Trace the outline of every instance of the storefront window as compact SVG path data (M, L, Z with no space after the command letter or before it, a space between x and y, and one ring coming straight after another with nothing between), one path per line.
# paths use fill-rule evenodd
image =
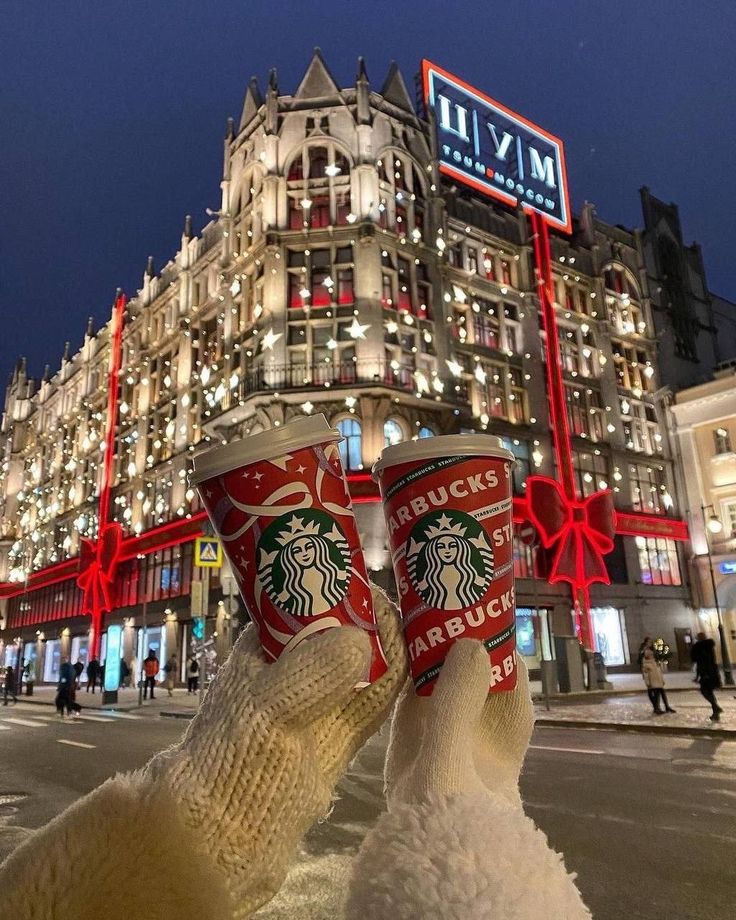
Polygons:
M603 657L606 666L621 665L627 664L627 646L625 628L625 621L621 610L613 607L601 607L591 609L596 649Z
M635 540L638 551L642 583L650 585L681 585L681 579L676 545L674 541L668 539L636 536Z
M60 666L61 662L61 647L60 640L47 640L45 648L44 668L43 679L45 683L57 683L59 679Z
M552 660L551 644L549 631L548 610L544 608L531 608L519 607L516 612L517 651L523 658L528 668L536 669L541 667L541 660Z
M71 651L71 663L76 665L77 661L81 661L84 666L84 670L80 676L80 683L86 683L87 679L86 668L88 661L88 636L76 636L72 638Z

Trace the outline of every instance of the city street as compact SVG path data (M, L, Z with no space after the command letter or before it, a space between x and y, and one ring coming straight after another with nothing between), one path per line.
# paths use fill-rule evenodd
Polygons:
M548 835L552 844L565 853L568 867L579 874L579 885L597 920L618 920L622 917L652 920L709 920L723 916L736 897L732 855L736 837L736 745L732 742L541 726L535 733L521 785L526 809ZM162 718L154 710L113 715L95 710L78 723L59 722L50 708L20 704L0 711L0 855L6 854L29 829L40 825L114 772L140 766L151 753L179 739L188 722ZM331 867L348 858L381 808L381 769L385 738L379 735L368 744L341 785L339 799L329 821L312 829L284 900L292 907L265 909L267 917L298 917L297 900Z

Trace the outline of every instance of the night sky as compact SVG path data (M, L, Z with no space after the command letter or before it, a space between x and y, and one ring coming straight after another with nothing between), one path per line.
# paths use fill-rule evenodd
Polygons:
M731 0L509 0L465 2L398 0L292 0L286 2L199 0L4 0L0 42L0 383L19 355L28 355L30 372L39 376L46 362L57 369L66 339L78 349L89 314L99 323L107 318L117 285L134 295L150 253L159 269L177 250L185 213L192 213L196 231L208 221L204 208L218 208L226 117L239 119L244 91L253 73L265 84L269 67L277 67L281 92L293 92L317 44L340 85L353 85L357 55L364 55L373 87L379 90L391 60L397 60L410 87L423 55L458 74L565 139L573 205L593 200L602 219L640 227L638 188L646 183L658 197L679 202L686 241L702 243L711 290L736 299L732 250L736 242L734 207L736 115L736 4Z

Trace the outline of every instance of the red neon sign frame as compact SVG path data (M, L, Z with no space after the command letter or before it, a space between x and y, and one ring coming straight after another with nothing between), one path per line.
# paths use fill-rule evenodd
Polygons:
M557 148L561 178L560 201L566 218L565 222L555 217L547 217L555 228L567 233L572 232L572 216L570 206L566 160L563 141L558 137L457 76L427 59L423 59L421 65L423 92L425 105L429 110L430 102L430 74L434 73L476 97L505 115L513 122L520 124L538 135ZM493 185L476 180L472 176L441 161L438 166L440 172L455 180L470 187L511 207L520 207L527 214L537 213L543 215L519 197Z

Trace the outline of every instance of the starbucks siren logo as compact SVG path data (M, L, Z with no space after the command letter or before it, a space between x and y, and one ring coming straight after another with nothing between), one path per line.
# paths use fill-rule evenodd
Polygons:
M345 535L337 523L325 511L303 510L282 515L264 530L257 547L257 566L259 580L272 602L290 614L297 616L315 616L325 613L337 605L346 594L351 574L349 546Z
M484 595L493 577L494 561L492 548L482 527L473 517L463 512L452 510L427 514L417 522L410 533L407 551L408 570L415 589L428 606L437 609L455 610L469 607Z

